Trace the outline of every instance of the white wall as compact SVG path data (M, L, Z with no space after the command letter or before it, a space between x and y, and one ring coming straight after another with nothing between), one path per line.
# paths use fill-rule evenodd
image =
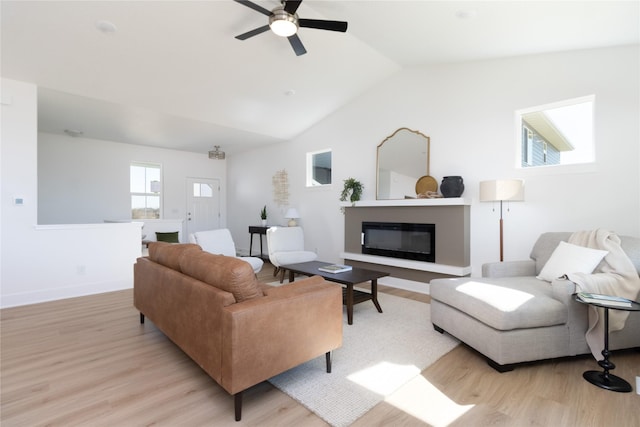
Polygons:
M533 242L542 231L568 231L605 227L622 234L640 236L640 98L640 52L637 46L579 51L496 60L422 67L401 71L290 142L233 156L229 160L228 172L229 194L229 227L236 238L246 235L246 242L235 242L240 247L248 245L247 225L257 223L259 208L265 203L272 214L269 223L283 223L282 210L275 209L271 179L278 169L287 169L290 181L290 201L300 212L308 249L317 250L320 259L335 262L343 248L343 218L339 211L339 196L344 178L355 177L365 185L363 199L375 199L376 146L397 128L405 126L431 136L431 174L439 181L446 175L462 175L466 187L464 196L474 199L471 211L471 257L474 275L479 275L482 263L498 259L498 212L493 212L491 203L478 203L478 181L502 178L523 178L526 182L525 201L511 204L509 212L505 212L505 260L528 258ZM516 169L515 110L583 96L595 93L595 137L597 161L596 165L524 170ZM333 150L333 187L320 189L304 187L305 153L328 147Z
M186 219L187 177L219 179L221 184L221 224L226 222L226 184L226 161L208 159L207 153L196 153L98 140L45 133L38 133L38 220L39 224L99 223L106 219L115 220L130 218L131 212L129 169L131 162L145 162L161 164L163 191L162 195L163 209L163 219Z
M1 165L0 208L0 308L132 287L132 265L141 252L139 224L116 224L37 226L37 95L35 85L2 79L2 134L0 150ZM15 197L24 198L24 205L19 206L12 204Z
M638 45L623 48L591 50L499 60L424 67L401 71L290 142L227 157L226 166L205 162L205 167L227 167L225 223L231 230L238 249L249 250L248 225L259 224L260 207L267 204L270 224L283 224L286 207L277 207L273 200L272 178L277 170L286 169L290 179L290 205L298 207L309 250L316 250L321 260L337 261L344 242L343 218L338 203L343 180L352 176L365 184L363 199L375 199L376 146L397 128L405 126L431 136L431 174L439 180L446 175L463 175L466 187L464 196L474 200L471 210L471 256L474 276L480 274L481 263L498 258L498 214L487 204L477 202L479 180L499 178L525 178L526 184L525 202L511 204L511 211L505 214L505 259L526 258L538 233L549 230L574 230L606 227L623 234L640 236L640 57ZM38 226L36 89L35 85L2 79L2 113L0 221L0 282L2 307L99 292L132 286L132 264L140 253L140 230L130 224L87 224L63 226ZM596 94L595 125L597 160L596 166L526 171L515 169L514 110L590 94ZM108 147L128 153L115 158L122 164L136 159L131 152L154 156L172 178L166 191L171 198L165 206L165 215L184 216L184 176L211 173L211 177L224 178L224 172L198 169L202 158L174 151L131 146L119 147L118 143L84 141L101 147L86 148L91 151ZM321 188L305 188L305 153L328 148L333 150L333 186ZM24 197L25 206L13 206L15 196ZM49 143L59 138L43 136Z

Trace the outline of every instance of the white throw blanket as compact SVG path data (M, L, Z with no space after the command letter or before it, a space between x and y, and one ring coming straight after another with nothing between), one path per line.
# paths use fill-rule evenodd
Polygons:
M620 239L615 233L602 229L590 231L581 231L573 233L569 239L569 243L602 250L609 251L604 259L592 274L578 273L570 273L566 276L577 285L577 291L581 291L622 297L635 300L640 292L640 278L634 265L620 246ZM586 334L586 340L596 360L602 359L602 352L604 345L604 309L590 306L589 313L589 328ZM609 331L615 331L623 328L629 313L628 311L609 309Z

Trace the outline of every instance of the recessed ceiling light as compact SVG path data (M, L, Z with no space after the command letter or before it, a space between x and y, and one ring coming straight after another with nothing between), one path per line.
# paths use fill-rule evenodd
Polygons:
M104 34L115 34L117 30L117 27L112 22L105 20L100 20L95 23L97 29Z
M455 16L460 19L470 19L474 18L477 14L477 11L472 9L466 10L463 9L461 10L456 11Z

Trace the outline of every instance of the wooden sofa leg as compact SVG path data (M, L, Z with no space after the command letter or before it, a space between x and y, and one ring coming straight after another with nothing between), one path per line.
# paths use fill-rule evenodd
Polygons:
M144 324L145 320L145 315L142 313L140 313L140 323L143 324Z
M326 359L326 367L327 373L331 373L332 366L332 362L331 357L332 356L330 350L328 353L327 351L325 355Z
M275 267L274 265L273 277L277 277L276 276L279 271L279 267Z
M235 421L240 421L241 419L242 407L242 392L239 392L234 395Z

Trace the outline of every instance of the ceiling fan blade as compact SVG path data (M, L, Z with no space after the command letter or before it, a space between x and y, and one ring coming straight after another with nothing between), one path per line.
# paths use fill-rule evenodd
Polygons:
M307 52L297 34L288 37L288 39L293 49L297 56L300 56L307 53Z
M291 14L295 14L302 1L302 0L297 1L291 0L289 0L285 2L284 9L287 13Z
M271 16L272 12L250 1L246 0L233 0L258 12L263 14L267 16Z
M348 24L347 22L341 21L318 20L314 19L299 19L298 21L300 27L311 28L317 29L334 31L341 32L346 32Z
M245 40L249 38L257 35L269 30L270 29L269 25L265 25L265 26L260 27L242 34L235 36L235 38L241 40Z

